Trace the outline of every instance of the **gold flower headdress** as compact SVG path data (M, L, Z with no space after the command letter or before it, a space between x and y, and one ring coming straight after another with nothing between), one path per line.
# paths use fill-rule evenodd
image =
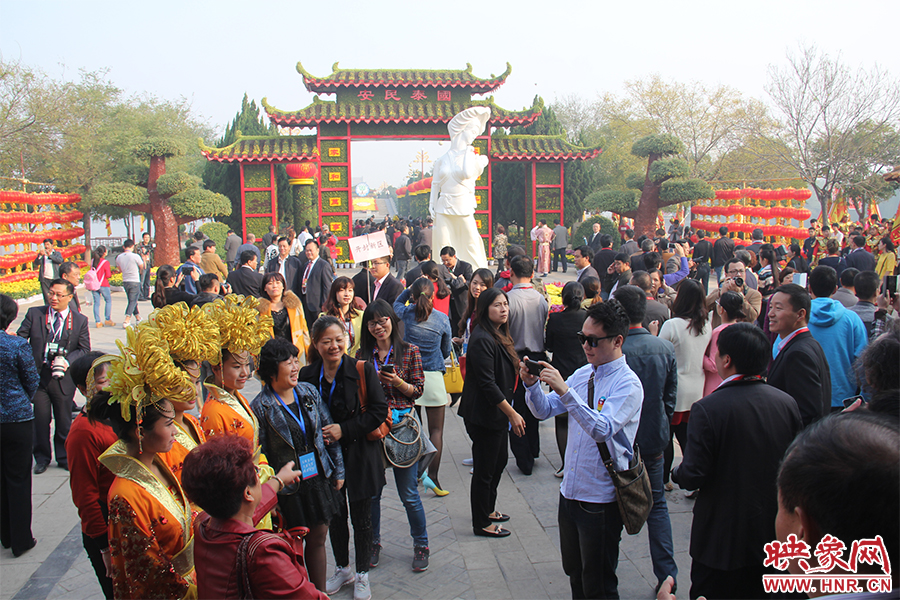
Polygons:
M257 308L260 302L254 297L230 294L221 299L204 305L203 310L218 324L219 334L218 342L220 347L227 350L233 354L249 351L251 355L258 355L262 347L272 336L273 321L271 315L261 316Z
M136 412L136 423L141 423L145 406L155 404L164 399L174 402L191 402L195 397L195 390L187 373L176 367L170 355L170 349L160 329L149 324L142 324L135 328L128 329L125 345L121 340L115 341L122 354L111 361L109 373L109 385L104 389L111 394L109 404L119 403L123 419L130 422L132 407Z
M189 308L183 301L154 311L149 318L150 324L158 328L169 347L169 353L178 364L187 361L218 363L220 354L218 326L208 313L197 307Z

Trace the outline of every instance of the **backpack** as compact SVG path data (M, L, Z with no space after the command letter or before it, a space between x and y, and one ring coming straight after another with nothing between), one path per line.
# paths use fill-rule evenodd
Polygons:
M84 284L86 289L90 291L96 291L100 289L101 285L99 276L96 267L89 270L84 276Z

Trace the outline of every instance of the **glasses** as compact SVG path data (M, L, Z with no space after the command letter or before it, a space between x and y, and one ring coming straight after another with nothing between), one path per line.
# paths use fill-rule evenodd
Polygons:
M602 337L588 336L581 332L577 332L576 335L580 343L583 345L586 343L592 348L596 348L601 341L608 339L613 339L619 336L617 335L611 335Z
M741 269L739 270L730 270L725 273L729 276L743 276L745 273L745 269Z
M52 291L48 293L48 297L51 298L62 298L67 297L71 294L65 293L60 293L52 292Z
M370 266L373 267L383 265L389 264L387 262L375 261L371 261Z
M374 329L378 327L386 328L390 321L390 317L385 317L381 319L374 319L369 321L367 325L369 329Z

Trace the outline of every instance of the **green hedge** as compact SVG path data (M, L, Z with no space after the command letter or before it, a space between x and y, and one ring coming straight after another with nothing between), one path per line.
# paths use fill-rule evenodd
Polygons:
M216 245L216 252L224 261L225 257L225 244L227 236L227 232L229 228L227 224L216 222L200 225L199 230L210 238Z
M601 234L608 234L612 237L613 243L613 247L617 247L617 243L619 236L617 228L613 221L603 216L595 216L583 222L577 229L572 238L572 247L576 248L584 243L583 237L590 240L593 231L592 227L594 222L599 222L601 225Z

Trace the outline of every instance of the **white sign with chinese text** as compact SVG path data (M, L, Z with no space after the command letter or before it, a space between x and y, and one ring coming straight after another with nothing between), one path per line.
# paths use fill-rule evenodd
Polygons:
M384 230L348 239L352 261L358 263L377 258L388 256L390 253L390 246L386 239L385 231Z

